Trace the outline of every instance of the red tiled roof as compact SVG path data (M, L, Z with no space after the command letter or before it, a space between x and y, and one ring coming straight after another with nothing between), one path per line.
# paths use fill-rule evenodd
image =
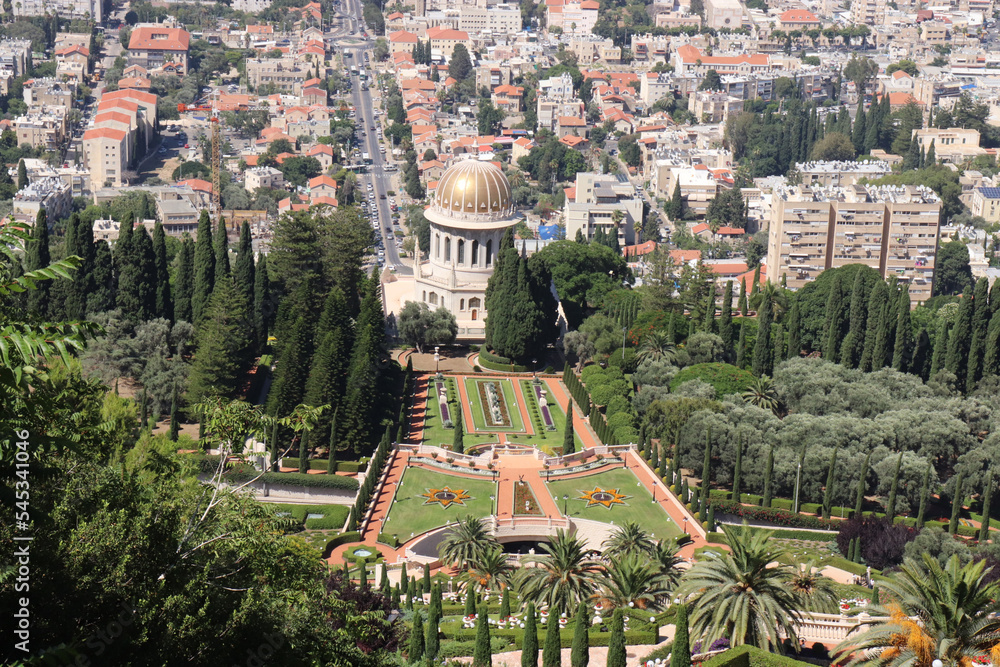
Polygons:
M811 11L800 9L794 9L783 12L780 16L780 21L784 23L819 23L819 19Z
M56 56L64 55L68 55L75 52L79 52L85 56L89 56L90 54L89 50L87 47L80 45L71 45L73 46L64 47L56 50L55 53Z
M137 50L187 51L190 43L190 34L185 30L178 28L148 27L136 27L131 34L128 50Z
M85 132L83 136L84 140L103 138L108 138L120 141L125 139L127 135L126 131L110 128L93 128Z
M205 192L211 194L213 189L212 183L209 182L202 179L193 178L191 179L186 179L178 182L178 184L190 186L193 190L200 192Z

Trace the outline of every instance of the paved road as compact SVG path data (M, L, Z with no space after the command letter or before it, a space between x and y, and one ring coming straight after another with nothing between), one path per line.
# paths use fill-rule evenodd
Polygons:
M381 123L374 116L376 102L371 89L379 87L374 78L369 80L370 89L362 91L360 79L354 77L352 81L352 102L356 112L356 126L366 133L361 141L360 150L369 154L371 158L371 165L368 174L359 175L359 188L368 198L368 184L373 185L374 207L369 203L373 221L377 222L385 253L385 265L393 268L400 274L412 274L412 268L401 261L397 247L388 200L388 191L393 190L392 173L385 170L389 163L382 155L378 139L382 131ZM359 30L361 23L362 10L360 0L345 0L342 10L353 33L347 33L347 26L327 35L338 40L345 54L345 69L353 66L371 71L371 65L365 65L363 53L368 52L371 58L372 40L361 38ZM396 198L398 204L401 196L397 191ZM346 53L351 53L351 57L346 57Z

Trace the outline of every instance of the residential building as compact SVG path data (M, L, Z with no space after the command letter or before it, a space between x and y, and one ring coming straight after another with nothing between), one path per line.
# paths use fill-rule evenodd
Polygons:
M13 81L25 73L32 62L30 40L12 39L0 39L0 94L7 95L11 92L10 88Z
M128 164L126 160L129 150L129 133L123 130L105 127L87 130L83 135L84 155L84 164L90 171L93 188L107 187L118 188L124 184L123 173L126 169Z
M856 24L862 24L874 27L884 25L886 18L886 12L887 0L855 0L851 5L851 20Z
M34 181L16 193L13 200L12 210L15 215L23 215L33 220L41 208L45 208L49 219L57 220L69 215L72 211L73 200L70 187L59 177L45 177Z
M620 246L634 245L635 241L635 226L642 221L643 201L624 175L601 174L590 172L576 173L575 186L568 189L563 212L567 238L574 239L578 231L589 241L600 227L606 233L618 235Z
M643 104L647 107L651 106L661 99L673 93L677 86L671 74L667 72L647 72L640 77L640 84L639 97Z
M715 29L740 29L743 24L744 7L739 0L704 0L706 26Z
M868 160L866 161L815 161L803 163L796 163L795 168L801 183L807 186L816 185L828 187L833 186L844 187L854 185L861 179L876 179L892 173L892 169L890 163L879 160Z
M190 34L182 28L170 28L155 24L139 24L133 28L128 45L128 64L138 65L150 71L158 70L182 75L188 72L188 53L190 41Z
M196 233L200 211L189 199L182 197L176 198L161 198L156 201L157 215L161 222L165 233L172 236L181 237L186 233L192 235Z
M51 14L57 15L62 19L77 19L92 20L98 24L103 23L104 19L103 4L102 0L18 0L12 4L14 16L19 17L44 16Z
M296 95L300 95L305 81L311 78L311 70L308 65L293 57L269 58L246 59L246 70L250 86L260 94L271 91Z
M467 50L471 52L471 41L468 33L460 30L455 30L448 28L439 27L426 30L426 34L430 42L432 58L439 61L449 61L455 48L458 44L464 45Z
M810 11L803 9L793 9L784 12L779 15L780 28L785 31L798 30L807 30L818 29L823 26L817 16Z
M26 115L18 117L13 123L17 136L17 142L19 146L26 143L35 147L42 147L49 151L56 151L65 137L66 131L66 113L64 107L51 106L49 107L41 107Z
M772 69L771 58L766 54L742 54L734 56L707 56L696 47L690 44L686 44L677 48L675 55L675 73L679 76L691 75L704 76L709 70L713 69L720 74L747 74L767 72Z
M89 64L90 52L88 47L76 44L55 49L55 55L57 67L57 77L65 77L74 78L81 84L89 73Z
M743 100L723 92L711 91L696 91L688 97L688 110L693 114L694 118L707 123L716 123L725 122L730 115L741 112L743 108Z
M970 208L973 215L983 217L990 223L1000 222L1000 188L996 187L978 187L974 189Z
M282 172L272 167L248 167L244 173L245 181L244 187L248 192L252 193L259 188L269 188L274 189L283 188L285 184Z
M657 196L667 199L671 198L675 189L679 184L682 197L685 201L689 210L694 217L704 217L707 213L708 206L718 193L720 186L713 173L707 166L701 164L692 166L671 160L658 160L656 164L655 181L655 189Z
M926 152L933 143L936 160L948 163L960 164L979 155L984 155L988 152L980 146L980 132L974 129L954 128L929 128L913 130L913 135L921 149Z
M936 194L924 186L869 186L855 185L847 187L793 186L780 185L773 190L769 231L767 279L776 284L786 279L788 288L798 289L816 278L824 270L859 262L877 270L885 278L895 276L900 283L908 285L913 305L926 300L932 295L935 256L939 231L941 203Z
M234 0L232 7L236 10L251 14L256 14L262 12L270 7L272 0Z
M68 110L72 108L77 88L76 81L64 81L54 78L38 78L26 81L23 88L23 98L29 110L44 106L60 106Z
M538 96L556 100L572 100L576 99L571 75L567 72L563 72L561 75L540 80L538 84Z
M595 0L546 0L547 14L547 26L550 31L555 27L567 34L590 34L597 22L600 4Z

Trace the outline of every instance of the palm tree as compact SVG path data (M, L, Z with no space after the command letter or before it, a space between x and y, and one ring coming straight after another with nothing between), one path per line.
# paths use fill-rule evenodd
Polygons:
M907 559L893 577L880 583L892 603L865 610L872 615L889 615L889 620L850 637L837 647L836 654L849 658L845 663L847 667L862 664L889 667L929 667L936 658L949 665L970 667L975 657L990 656L994 663L1000 658L997 639L1000 634L1000 583L986 581L989 571L982 560L962 565L957 555L953 555L943 568L930 554L923 553L922 561Z
M495 537L488 532L484 520L478 517L466 516L458 519L456 523L448 532L445 538L439 546L439 554L443 562L450 566L460 569L465 569L473 562L477 561L489 550L500 546Z
M602 543L603 553L605 557L613 559L622 557L630 553L636 553L648 555L652 555L657 546L651 536L641 528L637 522L627 520L622 526L618 527L610 537Z
M803 609L811 612L826 613L831 612L835 609L838 596L834 590L832 580L823 576L815 566L816 561L812 560L804 564L799 564L792 576L790 587L800 598L803 602Z
M515 568L509 562L506 555L501 548L495 546L486 550L477 558L467 564L468 568L463 577L468 585L472 586L477 590L505 590L511 583Z
M796 647L798 640L795 625L799 619L801 602L789 585L793 568L782 564L769 566L785 552L773 547L772 532L726 527L724 531L731 551L727 553L709 552L683 576L677 593L693 611L691 618L692 635L702 638L703 645L709 645L717 639L728 638L733 646L748 644L773 652L781 652L782 646L779 634L788 637Z
M776 390L770 377L765 375L753 380L742 394L742 398L745 402L770 411L777 416L780 416L781 408L781 402Z
M661 331L652 331L643 338L637 353L637 358L640 362L647 359L658 360L664 360L671 363L676 359L676 347L673 341L669 339L668 333Z
M646 555L635 552L628 552L611 560L599 582L600 588L595 597L603 604L613 607L626 607L630 606L640 609L658 610L668 602L675 582L671 576L661 571L657 563Z
M522 568L518 574L517 585L522 599L540 606L547 605L553 611L571 613L580 602L591 597L597 588L597 580L600 573L600 565L588 557L586 543L582 540L560 529L550 544L541 546L547 555L526 559L525 563L535 566Z

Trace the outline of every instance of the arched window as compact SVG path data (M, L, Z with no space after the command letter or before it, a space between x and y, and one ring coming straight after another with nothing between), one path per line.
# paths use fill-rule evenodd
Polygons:
M440 248L441 242L440 234L435 234L435 258L440 259Z
M427 293L428 292L424 291L422 293L422 298L423 302L426 302L427 300Z
M451 262L451 239L446 236L444 244L444 262Z
M430 302L433 306L438 304L438 296L435 292L431 292L430 297Z
M478 297L474 297L469 300L469 309L477 308L481 308L481 302Z
M457 265L464 265L465 261L465 242L462 238L457 241Z
M460 310L463 311L465 310L465 301L466 300L462 299L460 301Z
M479 241L473 240L471 248L471 267L477 267L479 263Z
M492 266L493 262L492 239L488 239L486 243L486 259L485 264L487 267Z

